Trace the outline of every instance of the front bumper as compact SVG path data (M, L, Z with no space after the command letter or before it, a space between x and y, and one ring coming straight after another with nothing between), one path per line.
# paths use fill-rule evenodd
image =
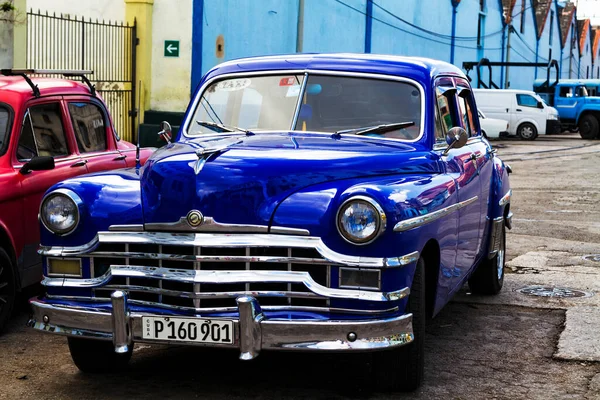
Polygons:
M248 360L256 357L261 350L334 351L369 351L396 347L409 343L414 339L412 327L412 313L388 318L356 320L304 320L270 319L265 317L257 300L251 296L242 296L237 299L239 317L232 320L234 325L234 344L192 343L173 342L173 344L184 344L236 348L240 349L240 359ZM163 340L159 341L143 338L142 331L142 316L161 316L148 313L130 312L126 292L116 291L111 296L112 308L111 312L90 307L82 307L52 303L44 298L34 298L30 300L33 312L28 325L39 331L75 337L113 341L116 353L125 353L134 342L156 343L165 344L171 342Z

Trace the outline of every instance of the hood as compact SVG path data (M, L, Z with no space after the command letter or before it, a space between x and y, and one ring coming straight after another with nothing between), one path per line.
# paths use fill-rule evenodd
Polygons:
M365 137L351 137L335 138L330 135L290 132L278 133L264 133L251 136L231 135L226 137L197 139L171 144L157 151L148 161L144 168L141 184L144 223L168 223L177 222L191 210L196 210L220 223L268 225L277 206L288 196L299 190L322 182L352 178L414 173L424 174L439 172L437 156L416 144L408 144Z

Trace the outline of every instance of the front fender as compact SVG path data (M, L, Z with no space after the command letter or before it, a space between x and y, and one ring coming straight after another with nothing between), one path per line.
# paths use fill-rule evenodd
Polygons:
M132 168L87 175L63 181L53 186L47 191L46 195L57 189L68 189L77 194L83 201L80 211L80 220L76 230L65 236L57 236L40 224L41 234L41 245L48 246L76 246L85 244L93 240L98 231L107 231L110 225L119 224L143 224L139 177L137 169Z
M458 228L458 213L451 213L442 218L415 228L400 232L395 232L394 227L398 222L431 213L458 202L456 183L453 176L446 174L424 175L384 177L376 180L350 180L330 182L308 187L290 196L282 202L275 212L272 221L272 226L284 226L310 230L311 236L319 236L326 246L339 253L357 256L374 257L399 257L416 251L421 253L430 240L436 241L440 249L440 265L430 266L439 270L434 272L438 277L438 284L436 304L438 308L447 300L446 296L451 288L451 275L446 276L442 272L453 268L456 261L456 244ZM381 205L387 217L387 225L383 234L372 243L365 245L356 245L346 242L337 231L336 217L338 209L343 202L356 195L371 197ZM382 290L395 290L401 287L411 287L416 264L412 263L408 267L385 269L382 275ZM336 277L332 273L332 281Z

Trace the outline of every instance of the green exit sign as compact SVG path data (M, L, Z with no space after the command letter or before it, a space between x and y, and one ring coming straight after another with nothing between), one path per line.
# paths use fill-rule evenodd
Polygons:
M164 43L164 56L167 57L179 57L179 41L177 40L165 40Z

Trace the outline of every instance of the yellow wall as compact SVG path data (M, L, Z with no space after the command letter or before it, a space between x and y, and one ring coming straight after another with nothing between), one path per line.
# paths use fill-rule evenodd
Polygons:
M154 0L125 0L126 10L125 8L126 21L132 24L135 20L137 24L137 35L139 43L136 49L137 53L136 70L137 77L136 82L137 88L136 103L141 96L141 103L136 106L140 112L140 121L143 121L143 113L150 108L150 93L152 85L151 81L152 75L152 21Z

